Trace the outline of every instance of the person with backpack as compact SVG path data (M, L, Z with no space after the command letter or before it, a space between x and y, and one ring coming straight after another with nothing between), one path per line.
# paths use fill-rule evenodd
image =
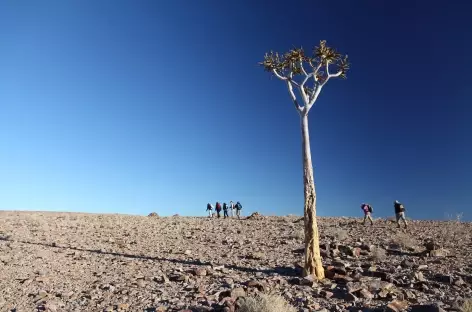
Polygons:
M396 220L398 228L400 228L400 220L403 220L406 229L408 225L405 216L405 210L406 210L402 204L397 200L395 200L394 204L394 208L396 216Z
M216 202L216 204L215 209L217 214L217 218L220 218L220 213L222 208L220 203L218 202Z
M213 207L209 202L207 205L207 207L206 212L207 210L210 218L212 217L212 213Z
M234 202L231 200L229 205L230 213L231 218L233 218L234 214L233 211L234 213L235 206Z
M223 207L224 217L225 218L229 217L228 212L228 205L225 203L223 203Z
M238 218L239 220L240 218L240 211L242 210L242 206L240 202L238 201L235 206L236 211L236 215Z
M368 220L372 223L370 224L373 225L373 220L371 214L373 213L373 209L371 205L370 204L362 203L361 206L362 211L364 212L364 216L363 225L365 225L367 220Z

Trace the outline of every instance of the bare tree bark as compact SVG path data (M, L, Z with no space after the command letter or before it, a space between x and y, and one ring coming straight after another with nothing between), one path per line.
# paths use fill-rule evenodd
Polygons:
M324 279L324 271L321 260L319 245L319 236L316 215L316 195L312 162L311 157L311 153L308 122L308 113L307 111L301 114L302 149L304 180L304 214L305 236L305 260L303 276L314 275L320 280Z
M265 71L271 72L279 79L286 82L292 101L301 118L302 146L304 181L304 212L305 240L305 262L303 276L314 275L320 280L324 279L324 271L321 260L319 242L319 236L316 215L316 195L310 145L308 121L308 113L315 103L324 85L332 78L346 78L346 73L350 67L347 55L342 55L333 48L326 45L326 40L321 40L319 46L315 47L313 56L307 56L302 48L295 48L283 54L275 52L266 53L260 65L264 66ZM296 86L301 96L301 101L297 100L293 86ZM330 66L337 68L336 74L330 74ZM307 72L304 66L307 62L313 71ZM320 71L323 66L327 67L325 71ZM303 77L298 81L294 78ZM310 79L314 80L307 85Z

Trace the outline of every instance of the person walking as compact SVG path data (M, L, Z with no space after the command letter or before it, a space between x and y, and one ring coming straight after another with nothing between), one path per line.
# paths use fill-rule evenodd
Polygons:
M228 215L228 205L225 203L223 203L223 206L224 218L230 217Z
M207 204L207 208L206 210L208 213L210 218L212 217L212 213L213 207L210 203Z
M216 204L215 209L217 214L217 218L220 218L220 213L222 208L220 203L217 201Z
M365 225L367 220L371 221L370 222L372 226L373 224L373 220L371 214L373 213L373 209L371 205L370 204L362 203L361 206L362 211L364 212L364 216L363 225Z
M394 208L396 216L396 219L398 227L398 228L402 227L400 225L400 220L404 220L403 221L406 229L408 225L405 216L405 210L406 210L402 204L397 200L395 200L394 204Z
M232 218L234 217L234 213L235 205L233 201L231 199L229 206L231 219Z
M240 202L238 201L235 206L236 212L236 216L237 214L238 219L240 219L240 211L242 210L242 206Z

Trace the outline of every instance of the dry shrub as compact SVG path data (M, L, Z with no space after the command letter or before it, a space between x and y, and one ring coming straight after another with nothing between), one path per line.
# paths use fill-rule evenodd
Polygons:
M270 294L259 294L254 297L245 297L238 299L238 305L239 307L235 310L238 312L297 312L297 309L289 304L284 298L278 295Z
M472 299L468 299L466 300L465 300L461 308L461 311L464 312L472 312Z
M440 246L448 248L452 248L456 245L459 240L470 240L470 229L467 223L461 222L463 214L458 214L453 218L452 216L450 220L442 222L439 228L439 231L434 239Z
M385 260L387 256L385 250L381 248L377 247L372 251L372 254L371 258L373 261L380 262Z
M293 233L292 233L290 237L293 239L300 240L304 240L305 235L304 234L304 230L302 229L295 229Z
M403 249L413 249L418 245L415 239L408 235L408 234L403 233L399 233L395 235L392 240L392 243L397 245L401 247Z
M345 230L337 228L334 229L330 232L332 233L330 233L333 238L338 241L342 241L348 238L348 232Z

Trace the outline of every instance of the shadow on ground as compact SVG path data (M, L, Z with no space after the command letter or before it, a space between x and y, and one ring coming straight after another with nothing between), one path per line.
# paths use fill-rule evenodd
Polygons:
M98 254L109 255L119 257L142 260L163 261L174 263L189 265L210 266L215 265L210 262L206 262L198 260L187 260L159 257L147 256L124 253L113 252L75 247L67 247L54 244L16 240L12 239L8 237L0 237L0 240L40 246L51 248L73 250ZM279 266L269 269L259 269L244 267L233 265L224 265L225 268L248 273L260 273L270 275L278 274L282 276L291 277L299 276L300 272L296 268L290 267Z

